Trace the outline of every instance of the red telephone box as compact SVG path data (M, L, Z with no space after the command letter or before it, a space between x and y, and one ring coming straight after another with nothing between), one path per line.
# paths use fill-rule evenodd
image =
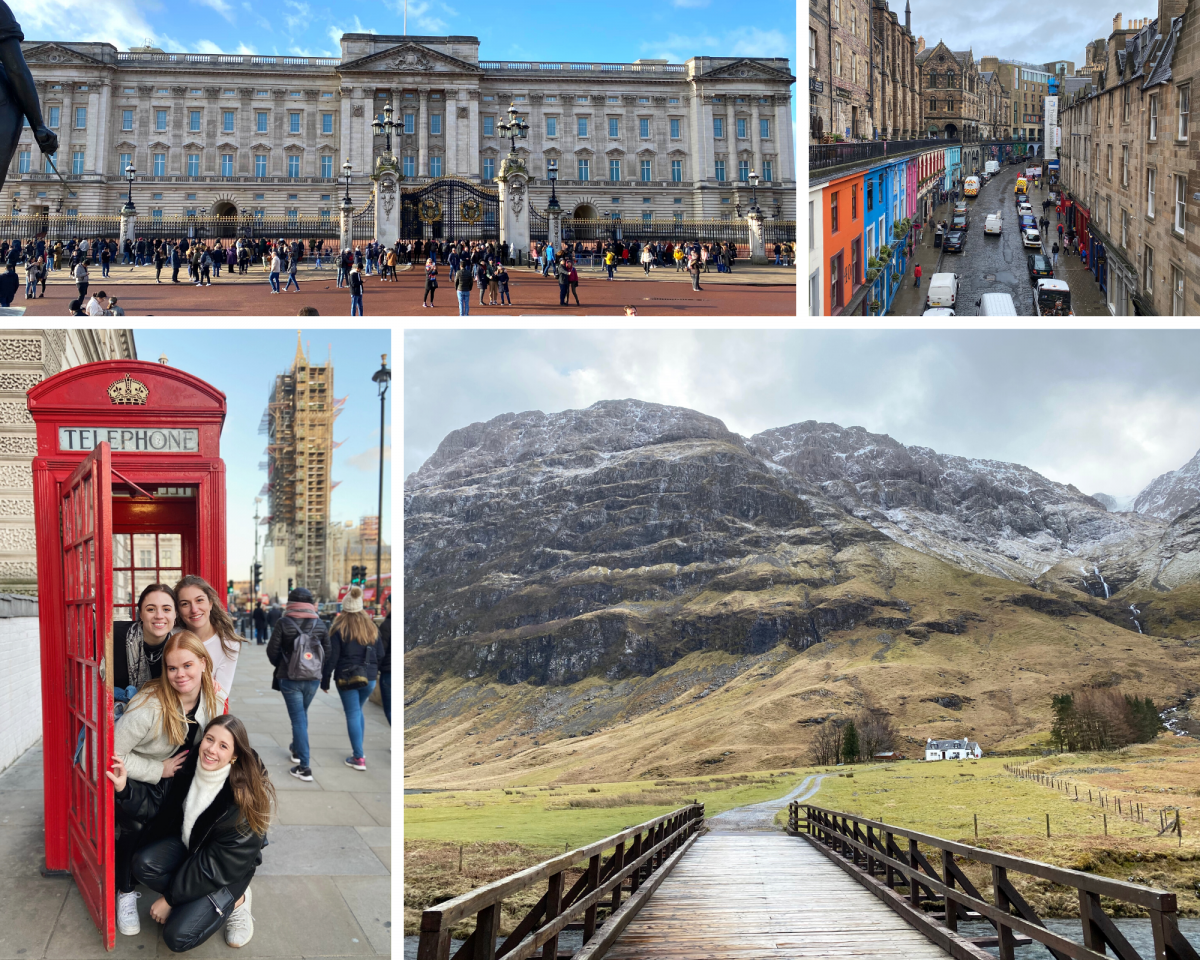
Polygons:
M225 469L218 446L226 411L225 395L200 379L160 363L122 360L86 364L68 369L29 390L27 402L37 430L37 455L33 462L42 676L46 870L71 872L109 950L115 946L114 818L112 785L105 776L113 740L112 620L130 619L143 586L197 573L223 592L226 573ZM81 729L87 731L78 763L73 758Z

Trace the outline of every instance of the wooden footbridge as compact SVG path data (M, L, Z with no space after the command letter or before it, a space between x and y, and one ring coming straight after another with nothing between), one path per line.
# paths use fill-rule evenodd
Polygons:
M693 804L529 868L424 911L418 960L742 960L765 958L878 958L984 960L1014 960L1019 948L1037 941L1057 960L1200 960L1200 956L1179 930L1173 893L997 853L817 806L792 801L785 833L760 822L749 829L729 828L720 816L706 822L703 804ZM1081 919L1079 940L1050 932L1019 891L1030 880L1073 891ZM1113 922L1109 912L1116 906L1149 915L1154 953L1136 951ZM504 901L544 886L546 892L521 916L502 914ZM452 933L474 918L474 931L453 951ZM583 945L571 951L559 946L566 931L579 931ZM959 930L967 922L988 935L971 936Z

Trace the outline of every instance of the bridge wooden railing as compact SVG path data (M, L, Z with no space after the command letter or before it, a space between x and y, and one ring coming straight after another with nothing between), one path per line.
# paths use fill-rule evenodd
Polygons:
M1106 948L1120 960L1200 960L1200 956L1179 930L1176 897L1173 893L983 849L843 812L795 802L789 804L788 833L799 836L803 830L809 840L895 910L957 956L989 956L964 947L998 947L1001 960L1014 960L1014 947L1034 941L1043 944L1056 960L1106 960ZM1020 874L1076 890L1082 927L1083 944L1051 932L1012 883L1012 874ZM1129 943L1103 908L1101 897L1138 907L1149 913L1154 946L1154 957L1145 956ZM966 939L945 935L957 931L959 920L987 920L995 929L995 937ZM990 868L992 897L989 902L962 869L960 861L970 861ZM908 887L906 898L895 891L898 886ZM923 912L929 906L941 908L941 912ZM940 918L944 927L931 922Z
M545 960L558 960L558 934L582 918L583 948L574 955L575 960L595 960L607 949L698 836L704 825L704 804L694 803L528 868L425 910L422 916L418 960L450 960L451 933L456 924L474 915L476 928L456 952L452 960L524 960L539 954ZM544 881L547 891L499 946L495 943L500 933L501 905L506 898ZM588 867L569 890L564 893L564 873L582 860L588 860ZM598 910L603 903L608 909L608 919L598 928ZM611 848L613 852L605 860L602 855ZM629 893L629 899L622 903L622 893Z

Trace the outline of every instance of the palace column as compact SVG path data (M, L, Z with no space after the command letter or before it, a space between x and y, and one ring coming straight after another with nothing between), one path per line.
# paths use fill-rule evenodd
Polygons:
M429 124L428 103L429 87L418 87L419 106L417 120L418 126L418 153L417 176L430 176L428 163L429 151Z
M450 88L443 91L444 107L444 123L445 149L444 174L451 175L461 175L458 165L458 145L457 141L458 131L458 101L458 90Z
M754 171L761 177L763 170L763 159L762 144L760 136L760 121L759 96L754 96L751 105L751 128L750 135L753 154ZM777 136L779 131L776 129Z
M479 89L468 90L468 106L469 110L468 123L468 150L467 165L468 175L478 178L480 174L480 156L479 103L480 93Z

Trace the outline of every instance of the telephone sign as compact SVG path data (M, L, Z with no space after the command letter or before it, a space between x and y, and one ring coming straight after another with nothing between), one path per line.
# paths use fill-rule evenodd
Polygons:
M94 449L102 442L107 442L113 452L126 452L143 451L181 453L197 453L199 445L199 433L194 429L154 428L127 429L94 427L75 427L58 427L59 451L89 451Z

